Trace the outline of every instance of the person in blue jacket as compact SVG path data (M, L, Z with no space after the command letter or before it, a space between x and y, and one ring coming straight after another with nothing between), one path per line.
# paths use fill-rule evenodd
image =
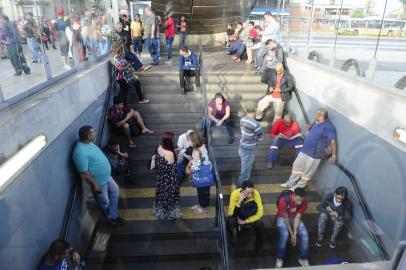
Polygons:
M184 95L187 91L191 91L192 90L185 77L195 77L195 80L196 88L200 88L200 78L199 61L197 55L189 50L186 46L182 46L181 48L180 46L180 54L178 58L179 66L179 70L180 86Z

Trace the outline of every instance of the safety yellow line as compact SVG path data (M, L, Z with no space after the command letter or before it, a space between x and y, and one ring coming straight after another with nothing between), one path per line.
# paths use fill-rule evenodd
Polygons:
M151 198L155 197L155 188L120 188L120 198ZM278 184L256 184L255 187L261 194L270 193L278 193L285 189ZM196 188L191 187L180 187L180 194L182 197L193 196L197 196ZM235 189L235 185L222 185L224 195L229 195ZM309 183L305 190L312 192L317 191L313 184ZM215 187L211 187L211 194L215 194Z
M152 208L144 208L142 209L119 209L119 216L123 218L127 221L152 221L157 219L152 212ZM215 207L208 207L208 213L204 214L196 214L191 210L187 207L184 208L182 208L182 219L186 220L199 219L213 219L215 216ZM277 211L276 204L264 204L264 216L275 216ZM318 212L317 208L318 202L309 202L307 209L305 214L317 214ZM226 205L225 209L226 213L228 208Z

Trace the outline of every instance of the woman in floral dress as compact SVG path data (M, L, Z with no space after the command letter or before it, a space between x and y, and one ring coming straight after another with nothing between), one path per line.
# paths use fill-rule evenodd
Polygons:
M180 202L180 196L179 183L176 178L176 155L174 149L174 142L173 144L174 134L171 132L165 132L160 145L157 150L157 153L153 156L151 168L156 168L156 188L155 199L153 207L153 213L159 220L173 220L181 217Z

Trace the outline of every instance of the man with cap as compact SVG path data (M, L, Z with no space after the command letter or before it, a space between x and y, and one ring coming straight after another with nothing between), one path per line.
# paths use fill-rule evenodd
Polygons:
M239 178L236 183L236 187L241 187L242 183L249 180L252 166L255 159L256 150L258 142L263 139L263 130L260 123L256 121L254 117L256 109L256 105L254 101L247 101L244 107L245 115L240 121L241 134L242 134L240 142L239 151L239 155L241 159L241 170Z

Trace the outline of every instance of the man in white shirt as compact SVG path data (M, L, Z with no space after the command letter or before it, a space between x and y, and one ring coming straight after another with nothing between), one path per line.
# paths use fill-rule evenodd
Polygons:
M178 159L177 164L177 177L180 182L184 180L185 176L185 170L188 163L193 150L190 146L190 142L189 135L194 131L192 130L188 130L187 132L179 136L177 144Z

